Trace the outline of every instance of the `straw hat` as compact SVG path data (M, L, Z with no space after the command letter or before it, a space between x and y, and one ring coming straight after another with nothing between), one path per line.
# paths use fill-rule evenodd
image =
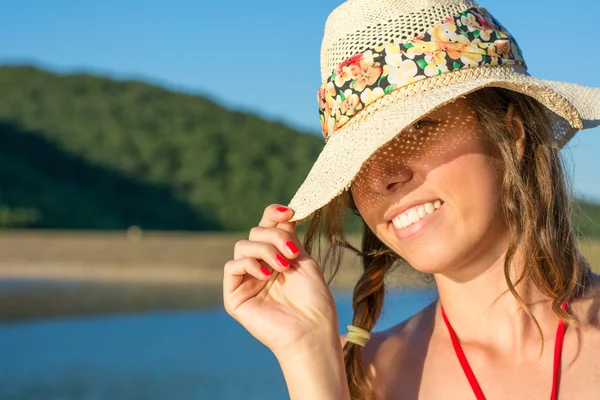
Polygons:
M533 78L526 71L526 65L517 42L504 27L483 8L471 0L349 0L338 7L328 17L321 49L321 65L322 85L317 92L323 133L326 144L305 180L289 204L295 212L293 220L304 220L347 189L363 165L376 151L426 114L469 93L488 86L507 88L531 96L546 106L555 127L557 144L562 147L576 131L600 125L600 89Z

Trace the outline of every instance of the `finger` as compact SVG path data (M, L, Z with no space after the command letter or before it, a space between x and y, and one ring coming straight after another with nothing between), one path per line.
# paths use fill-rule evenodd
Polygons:
M286 222L293 216L294 212L288 207L277 204L273 204L265 208L263 215L258 225L264 227L272 228L277 226L277 224L281 223Z
M281 228L273 228L256 227L251 229L249 236L250 241L270 243L282 254L289 259L295 259L300 252L301 244L295 232L290 233ZM279 227L283 224L278 224Z
M303 250L301 243L302 243L297 233L296 226L295 222L281 222L276 225L276 228L280 229L285 232L289 234L293 241L297 244L301 251Z
M268 281L272 276L272 271L263 265L255 259L249 258L243 258L241 259L228 261L225 265L224 270L223 289L224 295L230 294L238 288L242 282L245 275L250 275L255 278L262 281Z
M234 259L251 258L259 261L263 261L276 271L281 272L288 270L291 265L290 260L281 254L275 246L270 243L252 241L248 240L241 240L236 243L234 253Z
M296 221L290 221L294 215L294 210L288 207L275 204L266 208L259 226L268 227L277 227L292 234L297 243L301 243L300 242L296 229Z

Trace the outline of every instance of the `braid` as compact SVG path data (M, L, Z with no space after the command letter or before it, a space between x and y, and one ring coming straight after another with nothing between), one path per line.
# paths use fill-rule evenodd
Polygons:
M364 228L362 247L362 253L364 270L355 287L353 295L353 308L354 314L352 324L368 331L372 330L380 315L384 303L385 287L384 278L386 273L395 261L396 257L370 230L363 222ZM344 355L347 378L352 399L361 400L370 400L374 398L371 388L367 387L364 371L362 364L361 347L348 341L344 348Z

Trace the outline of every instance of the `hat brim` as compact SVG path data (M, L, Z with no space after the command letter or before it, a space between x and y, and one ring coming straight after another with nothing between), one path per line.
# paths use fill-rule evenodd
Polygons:
M531 96L547 107L555 120L557 131L556 139L562 147L578 130L592 128L600 125L600 88L592 88L575 84L537 79L527 74L522 68L509 66L496 66L465 69L422 80L384 96L363 109L330 138L302 184L288 205L295 213L291 221L301 221L311 217L313 213L347 190L365 162L381 147L393 139L407 127L437 108L484 87L500 87L512 90Z

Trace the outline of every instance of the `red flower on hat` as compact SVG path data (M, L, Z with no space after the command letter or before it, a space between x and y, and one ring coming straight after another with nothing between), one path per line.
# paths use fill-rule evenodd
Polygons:
M325 102L326 90L327 90L326 86L323 85L319 88L318 93L319 108L324 110L325 106Z
M488 20L479 14L476 14L477 19L480 25L485 29L494 29L496 28L492 26Z
M363 58L363 54L362 53L358 53L344 61L337 67L336 68L335 73L337 74L341 74L342 72L343 67L348 66L358 66Z

